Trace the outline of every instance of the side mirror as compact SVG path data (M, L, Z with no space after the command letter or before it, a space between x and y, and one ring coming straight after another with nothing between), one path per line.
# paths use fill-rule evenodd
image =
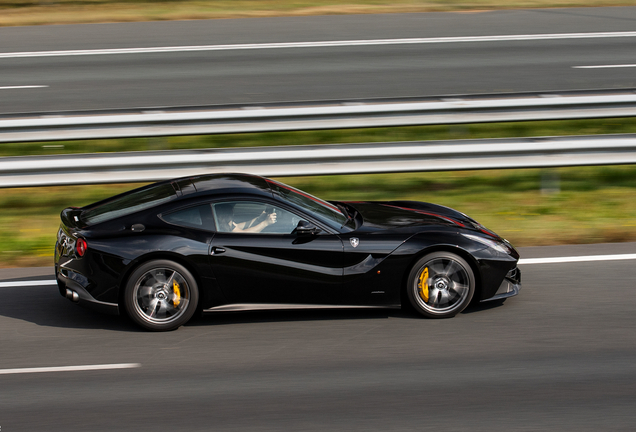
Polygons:
M297 225L297 226L292 233L300 236L307 235L316 235L321 232L321 229L317 227L313 224L304 220L300 220Z

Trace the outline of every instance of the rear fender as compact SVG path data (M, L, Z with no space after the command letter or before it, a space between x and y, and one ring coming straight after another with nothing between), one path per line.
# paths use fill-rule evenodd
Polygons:
M141 265L152 260L171 260L184 266L192 274L196 281L199 289L199 306L204 309L227 302L221 291L216 284L216 280L212 276L207 261L199 265L195 265L188 259L184 256L170 251L156 251L144 255L136 259L128 264L119 281L119 302L121 305L126 284L132 272Z

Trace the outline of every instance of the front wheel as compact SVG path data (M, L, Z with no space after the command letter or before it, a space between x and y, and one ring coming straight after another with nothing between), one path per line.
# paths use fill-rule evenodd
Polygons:
M411 304L422 315L433 318L448 318L456 315L466 308L472 299L475 289L475 278L471 267L464 259L455 254L447 252L435 252L422 257L412 268L408 277L407 294Z
M124 296L124 302L127 313L135 323L149 330L156 331L166 331L173 330L184 324L193 316L198 304L198 287L195 279L187 269L178 263L168 260L155 260L143 264L132 273L126 285Z

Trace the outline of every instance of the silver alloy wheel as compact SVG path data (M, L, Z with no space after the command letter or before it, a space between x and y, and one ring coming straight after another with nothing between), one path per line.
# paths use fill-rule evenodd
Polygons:
M409 277L409 284L408 295L411 302L419 312L426 316L440 318L451 317L462 311L470 302L474 293L475 285L473 271L466 261L454 254L450 253L439 252L430 254L421 259L413 268Z
M140 318L151 324L168 325L180 319L187 310L191 296L191 289L186 279L176 270L168 268L154 268L145 272L142 276L138 278L133 290L134 306L135 311Z

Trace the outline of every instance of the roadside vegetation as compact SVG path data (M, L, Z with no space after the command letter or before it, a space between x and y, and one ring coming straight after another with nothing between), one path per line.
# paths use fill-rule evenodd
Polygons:
M469 215L518 246L636 241L636 166L614 166L610 167L584 167L576 168L451 172L280 178L279 180L327 199L378 200L401 199L428 201L452 207ZM82 206L106 197L134 188L140 184L128 184L16 189L0 190L0 267L25 266L47 266L52 264L54 243L61 210L68 206ZM545 177L558 179L558 183L548 185L552 191L546 191Z
M434 1L428 0L277 0L181 0L121 0L117 1L101 0L0 0L0 26L118 22L258 17L346 14L394 13L443 11L450 12L470 12L499 9L577 7L600 6L633 6L633 0L441 0Z
M585 167L550 169L506 170L283 178L279 180L327 199L377 200L408 199L433 202L455 208L469 215L505 237L517 246L632 241L636 241L636 166ZM442 126L314 131L119 140L101 140L0 145L0 156L87 152L286 145L457 139L625 133L636 133L636 119L619 119ZM133 188L140 184L0 189L0 267L51 265L60 210L69 206L81 206Z

